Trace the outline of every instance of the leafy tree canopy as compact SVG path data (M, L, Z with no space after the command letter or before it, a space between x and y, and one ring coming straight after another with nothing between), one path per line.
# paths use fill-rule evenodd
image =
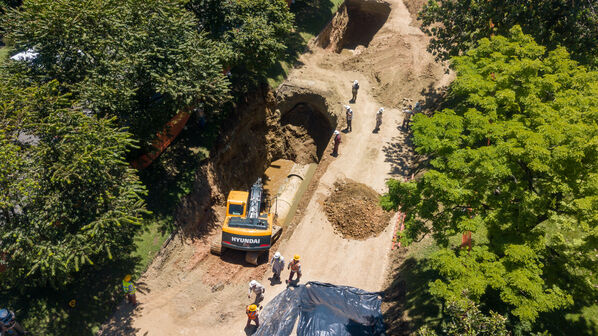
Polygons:
M138 139L150 140L158 129L181 108L200 103L216 105L228 99L228 81L222 73L222 60L230 57L226 48L196 32L197 23L193 15L184 8L183 1L157 0L109 0L105 1L61 0L31 0L24 3L18 11L14 10L8 12L2 21L7 41L17 50L33 50L40 54L35 60L27 64L12 62L10 71L24 73L41 84L56 79L73 94L73 98L100 116L115 116L119 126L126 126Z
M489 315L482 313L477 305L473 301L467 300L468 301L458 303L452 302L447 305L446 311L447 319L442 324L442 335L457 336L465 335L470 336L507 336L511 334L507 329L507 319L495 312L491 311ZM417 331L417 336L437 336L438 334L429 326L424 326Z
M142 197L145 192L134 171L122 158L133 142L129 133L115 128L113 120L88 115L80 109L72 109L69 97L59 93L59 85L55 80L39 86L25 87L19 85L23 78L3 75L0 83L0 252L8 264L8 270L0 274L4 288L51 284L57 287L69 282L75 272L86 264L100 263L116 254L129 252L133 234L140 224L141 216L146 212Z
M263 77L273 64L280 59L286 50L286 42L293 29L293 16L289 11L285 0L192 0L188 4L188 8L195 14L198 20L198 29L207 32L212 39L223 42L231 49L231 56L227 64L238 69L238 73L242 75L247 79L247 73L254 77Z
M566 47L574 58L583 63L598 66L598 2L591 0L476 0L430 0L423 8L419 14L425 32L433 36L429 47L436 55L445 60L458 55L475 46L479 39L496 34L506 35L513 25L520 25L526 33L530 34L541 44L552 50L559 45Z
M432 116L417 115L413 124L413 141L418 152L429 157L429 170L414 182L388 181L389 191L381 201L386 208L400 208L407 213L406 224L407 236L412 238L431 233L442 249L433 257L432 264L441 276L430 285L433 294L448 301L461 302L466 296L478 301L485 295L494 295L522 321L534 321L540 313L562 309L575 303L576 307L593 304L591 299L598 296L598 275L596 269L598 242L598 73L589 70L571 60L565 48L558 48L548 53L517 26L510 30L510 37L499 36L481 40L478 47L452 60L458 74L449 91L449 104L454 108L441 111ZM479 238L471 251L452 249L450 238L470 230Z

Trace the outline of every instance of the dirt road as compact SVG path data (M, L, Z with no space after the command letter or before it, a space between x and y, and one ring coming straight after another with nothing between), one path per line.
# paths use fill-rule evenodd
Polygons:
M436 88L448 84L451 78L426 50L427 38L414 24L413 17L401 0L363 0L350 2L360 4L337 18L339 27L330 27L325 36L320 38L300 60L303 65L291 73L287 82L329 91L344 100L338 102L338 115L342 115L342 105L349 103L351 82L358 79L360 86L357 102L351 105L354 112L352 132L343 133L339 157L330 158L330 147L324 152L325 160L331 160L325 171L317 181L313 195L305 207L299 209L301 219L290 238L283 240L277 248L288 261L295 254L301 255L303 267L302 282L314 280L358 287L373 292L383 289L395 218L391 219L387 228L377 236L364 240L347 240L335 233L324 212L323 204L337 180L347 178L367 185L381 193L386 192L385 181L391 178L399 178L408 173L410 151L405 143L405 133L399 130L403 115L401 110L403 98L420 99L431 99ZM101 335L244 335L253 333L251 329L245 330L244 306L251 302L247 298L247 281L254 277L267 286L265 303L285 288L283 284L271 286L265 265L247 270L244 263L226 260L232 265L224 276L217 270L224 262L207 254L209 243L207 239L194 241L174 240L167 255L159 256L142 279L138 299L143 304L134 311L123 305L111 320L102 329ZM385 108L381 129L374 134L375 114L380 107ZM381 25L379 30L360 30L357 25ZM331 42L335 35L342 38ZM347 33L356 35L342 37Z

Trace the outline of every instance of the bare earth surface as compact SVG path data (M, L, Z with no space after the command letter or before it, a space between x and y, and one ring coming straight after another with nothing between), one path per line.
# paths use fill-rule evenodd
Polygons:
M380 198L380 194L365 184L348 180L346 181L337 181L332 192L325 202L324 205L328 221L332 224L338 234L349 239L364 239L375 236L382 232L387 226L393 213L385 211L379 206Z
M352 133L342 133L339 157L331 157L331 144L326 150L311 187L310 198L303 202L296 214L297 223L291 236L286 235L274 246L273 251L279 250L287 261L295 254L301 255L303 270L302 283L312 280L356 287L371 291L378 291L384 288L394 226L394 216L380 233L364 240L346 239L336 233L324 210L324 203L334 189L335 182L347 179L366 185L378 193L386 192L385 182L390 178L402 178L409 173L411 151L405 143L405 133L399 129L403 116L400 110L404 98L429 100L437 88L448 84L451 78L426 50L428 38L418 29L402 0L362 0L362 6L383 3L389 4L390 14L369 42L367 36L345 43L348 49L340 48L340 53L314 45L299 59L303 65L292 72L287 82L300 82L320 90L330 91L336 97L343 97L343 101L338 103L338 115L342 115L342 104L349 104L351 81L359 79L360 87L357 103L351 105L354 112ZM255 278L267 287L264 304L286 288L284 284L271 284L269 280L270 273L265 264L255 267L244 263L242 253L226 252L221 258L209 254L209 241L218 231L214 230L200 239L186 239L176 236L154 261L150 268L139 281L138 301L142 303L134 310L124 304L102 328L100 335L249 335L253 329L245 329L245 306L252 302L247 297L247 282ZM385 107L382 126L378 133L374 133L375 113L381 106ZM224 209L215 209L211 218L217 222ZM338 130L344 129L344 118L340 118ZM364 15L361 19L367 21L370 16ZM283 278L289 276L285 270Z

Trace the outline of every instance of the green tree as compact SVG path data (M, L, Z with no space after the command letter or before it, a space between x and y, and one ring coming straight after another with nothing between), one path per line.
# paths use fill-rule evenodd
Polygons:
M190 0L187 7L197 16L199 29L208 33L212 39L223 42L231 51L231 56L227 63L235 69L234 76L238 76L241 81L253 81L263 78L275 62L283 56L287 48L286 43L294 27L293 23L294 17L289 11L286 2L282 0L229 0L225 1L215 0Z
M60 94L57 82L53 81L38 87L20 87L21 78L4 76L0 82L0 114L1 118L0 145L0 249L8 264L8 270L0 274L4 289L13 287L22 288L27 285L44 285L49 283L58 287L72 280L73 274L86 264L102 263L113 255L130 252L133 235L140 225L142 215L146 212L142 196L146 193L133 170L122 158L133 144L129 133L114 127L114 120L87 115L81 109L71 108L70 97Z
M501 36L480 40L479 46L452 60L458 76L450 88L448 105L452 106L431 116L418 115L413 122L413 139L417 152L428 157L429 169L420 179L405 183L394 180L388 182L389 191L381 201L386 208L401 208L407 213L406 224L407 236L414 238L430 233L442 248L431 260L441 277L429 285L433 294L447 301L461 301L465 295L478 302L485 296L495 294L522 321L535 321L539 314L571 306L574 297L576 306L591 305L598 294L598 277L596 270L598 239L598 107L598 72L589 71L570 59L564 47L548 52L517 26L511 30L509 39ZM451 248L450 238L470 230L479 238L471 251Z
M506 336L511 334L507 329L507 319L495 312L491 311L489 315L485 315L473 301L468 300L464 302L452 302L447 305L446 312L446 320L442 324L442 335L457 336ZM436 336L437 334L430 326L424 326L417 331L417 336Z
M496 34L506 35L513 25L520 25L525 33L532 35L540 44L552 49L560 45L565 46L574 58L583 63L598 66L598 2L590 0L571 1L566 0L429 0L419 13L424 31L433 36L429 49L440 58L446 60L453 56L459 55L476 45L479 39Z
M10 71L24 73L41 84L56 79L68 90L73 93L73 99L100 116L115 116L119 125L127 128L138 139L149 141L154 135L179 109L201 103L214 106L228 99L228 80L222 73L222 60L229 58L226 48L198 33L195 17L184 8L184 1L156 0L109 0L105 1L59 0L31 0L24 3L18 11L14 10L8 12L1 22L6 31L6 39L17 50L33 49L40 55L30 64L12 62Z

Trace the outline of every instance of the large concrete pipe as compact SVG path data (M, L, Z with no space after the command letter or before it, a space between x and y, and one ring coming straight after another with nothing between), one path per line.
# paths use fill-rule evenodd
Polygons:
M270 210L277 215L279 225L286 227L292 218L300 200L306 190L309 183L314 174L317 164L315 163L304 165L296 163L291 169L286 179L279 189L273 204L272 203L273 209Z

